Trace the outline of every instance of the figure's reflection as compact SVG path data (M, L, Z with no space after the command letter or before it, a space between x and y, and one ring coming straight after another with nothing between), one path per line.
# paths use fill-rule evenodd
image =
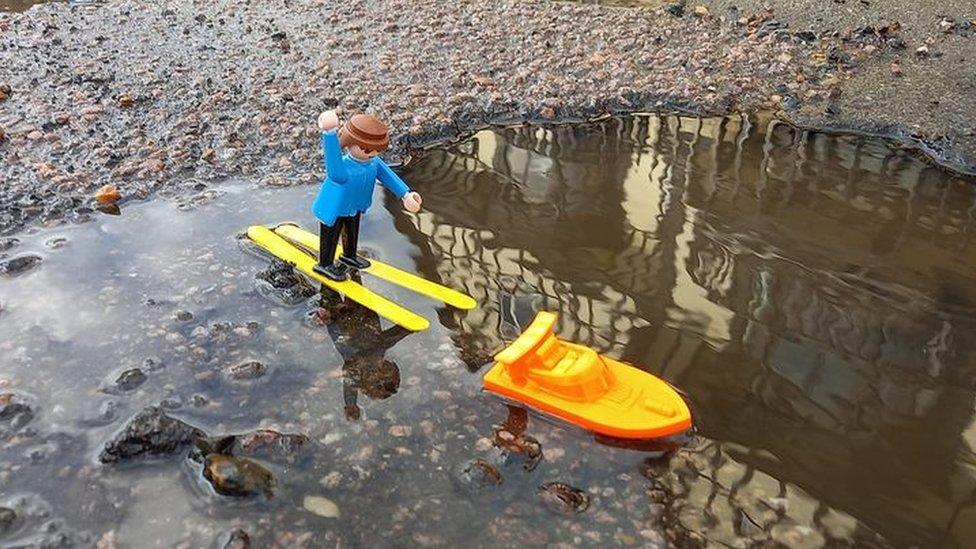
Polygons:
M320 294L320 309L328 318L328 330L338 351L343 358L343 399L345 416L350 420L358 420L361 415L359 400L360 391L373 400L382 400L390 397L398 391L400 384L400 371L398 365L384 357L386 352L409 334L408 330L396 325L385 330L381 328L380 317L374 312L350 300L344 300L336 293L324 288Z

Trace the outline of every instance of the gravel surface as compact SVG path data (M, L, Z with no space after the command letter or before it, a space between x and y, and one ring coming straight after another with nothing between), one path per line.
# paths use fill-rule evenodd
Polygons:
M863 38L880 32L887 34L882 48L864 61L842 85L836 101L829 111L815 105L806 105L785 117L797 124L816 128L848 129L892 137L918 146L947 166L968 173L976 173L976 1L966 0L703 0L715 13L726 15L771 7L777 18L795 31L810 31L820 36L833 32L842 37Z
M415 148L496 122L579 120L607 113L668 109L717 114L740 110L778 109L788 118L823 125L860 127L844 83L874 70L903 47L884 32L837 32L827 24L815 29L788 26L774 10L691 7L628 8L534 1L378 1L152 2L126 0L99 7L46 3L21 14L0 14L0 87L0 147L0 234L12 232L29 222L85 217L96 207L94 192L105 183L117 186L123 201L192 188L200 181L238 175L255 177L272 186L315 182L323 175L314 118L325 107L372 111L390 122L396 135L389 155L394 162Z

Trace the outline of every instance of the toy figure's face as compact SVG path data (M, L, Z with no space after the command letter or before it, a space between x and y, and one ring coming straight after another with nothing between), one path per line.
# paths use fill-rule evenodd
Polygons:
M350 155L357 160L364 161L368 160L380 154L376 151L365 151L358 145L353 144L348 147L347 150Z

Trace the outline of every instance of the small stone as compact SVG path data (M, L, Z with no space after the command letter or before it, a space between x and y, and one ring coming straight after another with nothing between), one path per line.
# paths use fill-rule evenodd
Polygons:
M305 434L290 433L286 434L270 429L259 429L246 433L233 436L233 442L231 446L231 453L238 455L245 455L252 456L260 453L268 457L284 457L290 459L296 457L301 450L311 441Z
M167 455L175 453L195 440L206 436L203 431L177 419L170 417L160 407L147 407L131 418L124 428L106 443L98 459L103 463L114 463L137 457Z
M541 500L547 508L556 513L566 515L581 513L588 508L590 500L589 496L583 491L564 483L558 482L550 482L539 487L538 492Z
M239 528L234 530L227 536L227 540L222 546L223 549L247 549L251 546L250 537L247 532Z
M6 101L10 97L11 93L11 87L3 83L0 87L0 102Z
M915 52L916 56L921 57L926 57L929 55L929 51L928 47L923 45L916 49Z
M685 12L685 3L682 1L669 3L665 8L666 12L675 17L683 17ZM744 26L745 22L742 23Z
M263 494L270 497L276 483L272 474L266 469L257 463L249 459L219 454L209 454L206 458L204 468L204 476L218 494L234 497L247 497Z
M118 97L118 102L121 107L126 108L133 106L134 100L130 94L124 93Z
M899 77L903 76L903 72L899 62L895 61L890 64L890 71L893 76Z
M67 238L63 237L53 237L45 240L45 246L52 249L59 249L64 247L68 240Z
M12 392L0 394L0 422L9 423L13 429L17 429L30 421L34 416L35 412L28 398L21 394Z
M337 488L340 484L342 480L343 476L341 472L337 471L333 471L328 474L321 479L320 479L319 483L324 487L331 490Z
M11 530L17 518L17 513L12 509L5 507L0 507L0 536L4 535Z
M191 312L183 310L178 310L174 315L175 319L180 322L186 322L193 319L193 316Z
M42 257L32 254L26 254L0 262L0 275L8 276L12 277L24 274L39 266L42 260Z
M143 384L149 378L140 368L132 368L122 372L114 381L109 389L120 392L128 392L134 390Z
M459 487L463 490L470 493L481 491L485 489L498 486L503 483L503 477L496 467L481 458L476 458L463 463L457 467L453 478Z
M258 361L247 361L227 368L226 373L227 377L236 381L248 381L260 378L267 372L267 366Z
M697 5L694 9L694 14L698 17L707 17L710 13L709 9L703 5Z
M392 425L388 431L389 435L397 438L408 437L412 433L412 429L410 426L402 425Z
M319 496L305 496L303 503L303 507L310 512L319 516L330 518L337 518L341 515L338 505L330 499Z
M96 543L95 548L98 549L117 549L117 543L115 530L109 530L102 535Z
M95 196L97 202L101 204L109 204L117 202L121 197L119 191L115 185L108 184L101 187L97 192Z

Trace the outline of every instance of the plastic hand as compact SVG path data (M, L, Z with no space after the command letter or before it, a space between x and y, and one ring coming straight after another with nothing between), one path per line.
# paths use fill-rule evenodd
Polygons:
M321 112L318 118L318 126L321 131L330 131L339 127L339 119L337 113L333 110Z
M404 208L409 212L416 213L420 211L422 203L422 199L420 195L416 192L409 192L404 196L402 200Z

